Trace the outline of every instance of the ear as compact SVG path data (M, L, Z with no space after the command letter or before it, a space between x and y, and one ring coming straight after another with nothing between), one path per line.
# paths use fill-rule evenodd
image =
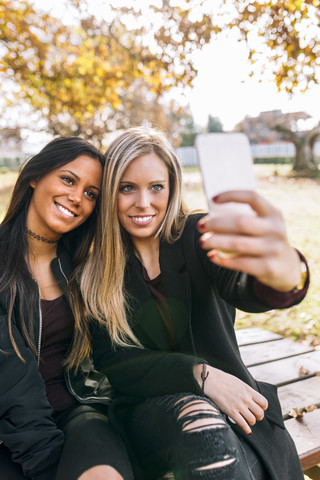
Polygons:
M33 180L29 183L30 187L34 189L36 186L38 179L34 179L36 180Z

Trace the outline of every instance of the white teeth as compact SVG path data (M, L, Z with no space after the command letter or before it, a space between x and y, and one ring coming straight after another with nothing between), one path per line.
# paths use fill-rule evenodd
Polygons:
M72 217L75 217L75 214L74 214L65 208L58 204L57 203L57 207L65 214Z
M132 217L132 219L136 222L141 223L145 223L151 220L152 218L152 216L147 216L145 217Z

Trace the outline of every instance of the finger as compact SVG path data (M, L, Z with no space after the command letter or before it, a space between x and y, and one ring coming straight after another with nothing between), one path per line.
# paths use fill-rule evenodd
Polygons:
M254 416L256 421L260 421L263 420L264 416L264 411L258 404L254 403L250 406L250 410L253 415ZM253 424L249 422L251 426Z
M240 412L240 413L249 425L251 425L251 426L255 424L257 420L256 417L252 411L246 407L243 411Z
M243 235L228 235L214 234L204 238L201 236L200 243L201 247L206 250L220 250L224 251L235 252L240 255L259 256L259 257L272 255L274 251L274 244L269 237L265 238L245 236Z
M265 275L266 270L271 271L272 270L271 261L260 257L253 257L247 255L237 256L225 256L222 250L221 256L217 250L212 250L207 253L209 260L219 266L233 270L240 271L244 272L257 278Z
M247 434L251 434L252 432L251 428L250 427L244 418L239 412L235 412L235 413L229 416L230 420L234 422Z
M202 228L202 232L208 232L210 231L216 233L235 233L247 235L262 236L269 232L273 225L272 222L267 221L265 218L249 215L232 215L228 216L208 217ZM277 231L277 230L274 226L274 230Z
M211 216L207 215L206 216L201 218L198 222L197 227L200 232L203 232L204 230L204 226L210 217Z
M271 203L254 191L244 190L235 190L231 191L224 192L214 197L213 201L217 203L235 202L240 203L246 203L250 205L253 210L257 212L259 216L266 217L264 216L272 215L278 213L278 211Z
M258 392L254 390L253 397L252 397L254 401L255 402L264 410L266 410L268 407L268 401L263 395Z

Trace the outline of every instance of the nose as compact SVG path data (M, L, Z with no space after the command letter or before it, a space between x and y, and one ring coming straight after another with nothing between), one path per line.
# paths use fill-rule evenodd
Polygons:
M135 206L139 208L148 208L146 207L150 206L150 201L148 191L139 191L136 198Z
M73 191L69 193L68 197L71 202L75 205L80 205L82 196L82 194L79 189L74 189Z

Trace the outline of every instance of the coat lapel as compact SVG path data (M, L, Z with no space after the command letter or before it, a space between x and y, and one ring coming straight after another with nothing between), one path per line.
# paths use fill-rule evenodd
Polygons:
M184 267L185 263L182 253L180 242L169 245L163 242L160 244L160 265L162 276L164 291L168 303L170 319L174 330L177 341L181 351L188 351L193 352L192 338L190 330L191 307L190 282L189 276ZM130 303L135 316L132 326L136 334L151 347L155 347L162 350L169 350L170 348L166 330L156 303L143 277L142 271L140 263L133 253L129 257L126 279L126 284L130 297Z

